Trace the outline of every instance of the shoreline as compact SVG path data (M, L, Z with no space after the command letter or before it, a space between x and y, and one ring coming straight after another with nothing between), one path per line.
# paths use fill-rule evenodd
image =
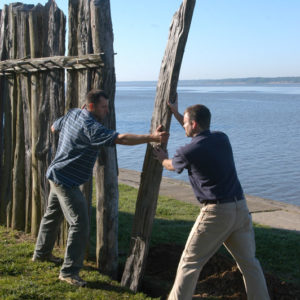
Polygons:
M300 207L292 204L287 204L282 202L249 195L245 195L249 210L252 215L253 222L279 229L291 230L300 233ZM159 195L168 196L178 200L194 204L200 207L201 205L196 199L189 183L181 180L162 177ZM119 182L133 187L138 188L140 180L140 172L137 171L119 168L119 174L118 178Z

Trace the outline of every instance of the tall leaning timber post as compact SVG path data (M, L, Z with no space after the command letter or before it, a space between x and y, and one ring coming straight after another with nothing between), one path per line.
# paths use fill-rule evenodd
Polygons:
M125 265L125 269L122 277L121 284L128 287L135 292L139 289L144 272L148 253L153 221L155 215L162 173L162 167L160 163L153 158L153 145L148 144L146 151L138 194L131 239L129 254ZM174 16L170 27L169 36L164 56L162 62L157 86L154 110L152 117L150 132L154 132L158 125L163 125L163 129L169 131L171 119L171 113L166 102L175 100L181 64L188 35L196 0L183 0L182 4ZM162 145L166 148L167 145Z

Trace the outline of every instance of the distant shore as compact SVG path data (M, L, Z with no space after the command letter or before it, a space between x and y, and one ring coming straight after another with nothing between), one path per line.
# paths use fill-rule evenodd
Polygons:
M279 85L296 84L300 84L300 76L298 77L258 77L238 78L216 79L205 79L183 80L179 80L178 86L185 85L207 85L270 85L275 84ZM130 81L118 81L117 84L129 83ZM131 81L133 82L156 82L154 81Z

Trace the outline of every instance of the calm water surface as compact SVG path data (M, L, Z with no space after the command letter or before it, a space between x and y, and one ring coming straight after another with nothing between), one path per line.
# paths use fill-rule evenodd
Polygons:
M229 137L232 144L238 174L246 195L247 194L280 201L300 206L300 116L300 85L237 86L198 86L190 82L181 82L178 87L179 103L179 109L182 113L186 107L195 104L202 103L210 108L212 115L212 125L210 129L224 131ZM117 125L117 130L121 133L127 132L138 133L144 133L149 132L156 91L156 82L119 82L117 86L115 102ZM132 147L118 145L118 167L141 171L147 146L143 145ZM184 131L173 117L171 125L168 147L169 155L173 155L178 147L182 146L190 141L185 135ZM162 176L188 181L187 171L179 175L165 170Z

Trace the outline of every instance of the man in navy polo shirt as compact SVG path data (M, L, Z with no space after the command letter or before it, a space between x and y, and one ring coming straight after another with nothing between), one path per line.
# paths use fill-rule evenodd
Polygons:
M152 134L147 134L139 135L126 133L122 135L115 131L105 128L101 123L108 113L108 96L101 90L92 89L86 96L86 107L82 109L72 109L64 116L55 121L51 128L52 132L59 131L59 141L57 151L54 159L48 169L46 175L50 183L50 191L47 208L41 222L34 254L32 260L46 260L59 263L59 259L52 255L53 246L57 237L57 232L64 215L69 225L69 230L67 244L64 261L60 272L59 279L75 286L85 286L86 282L79 276L79 272L82 266L89 234L89 226L87 202L79 188L80 185L88 181L92 175L94 165L101 146L111 146L115 144L134 145L151 142L166 143L168 139L169 133L161 131L161 126Z
M168 158L167 152L160 148L155 149L156 157L166 169L180 173L185 169L187 169L191 185L198 200L203 206L187 240L177 271L176 278L168 300L187 300L192 298L199 275L204 265L223 244L235 259L243 277L248 299L257 300L269 299L266 283L259 261L255 258L255 242L252 222L241 185L237 176L232 150L228 137L222 132L216 132L210 131L210 125L211 115L209 109L203 105L195 105L187 108L182 116L178 111L177 98L174 104L168 103L171 110L178 121L185 128L186 136L192 138L190 143L178 149L172 159Z

